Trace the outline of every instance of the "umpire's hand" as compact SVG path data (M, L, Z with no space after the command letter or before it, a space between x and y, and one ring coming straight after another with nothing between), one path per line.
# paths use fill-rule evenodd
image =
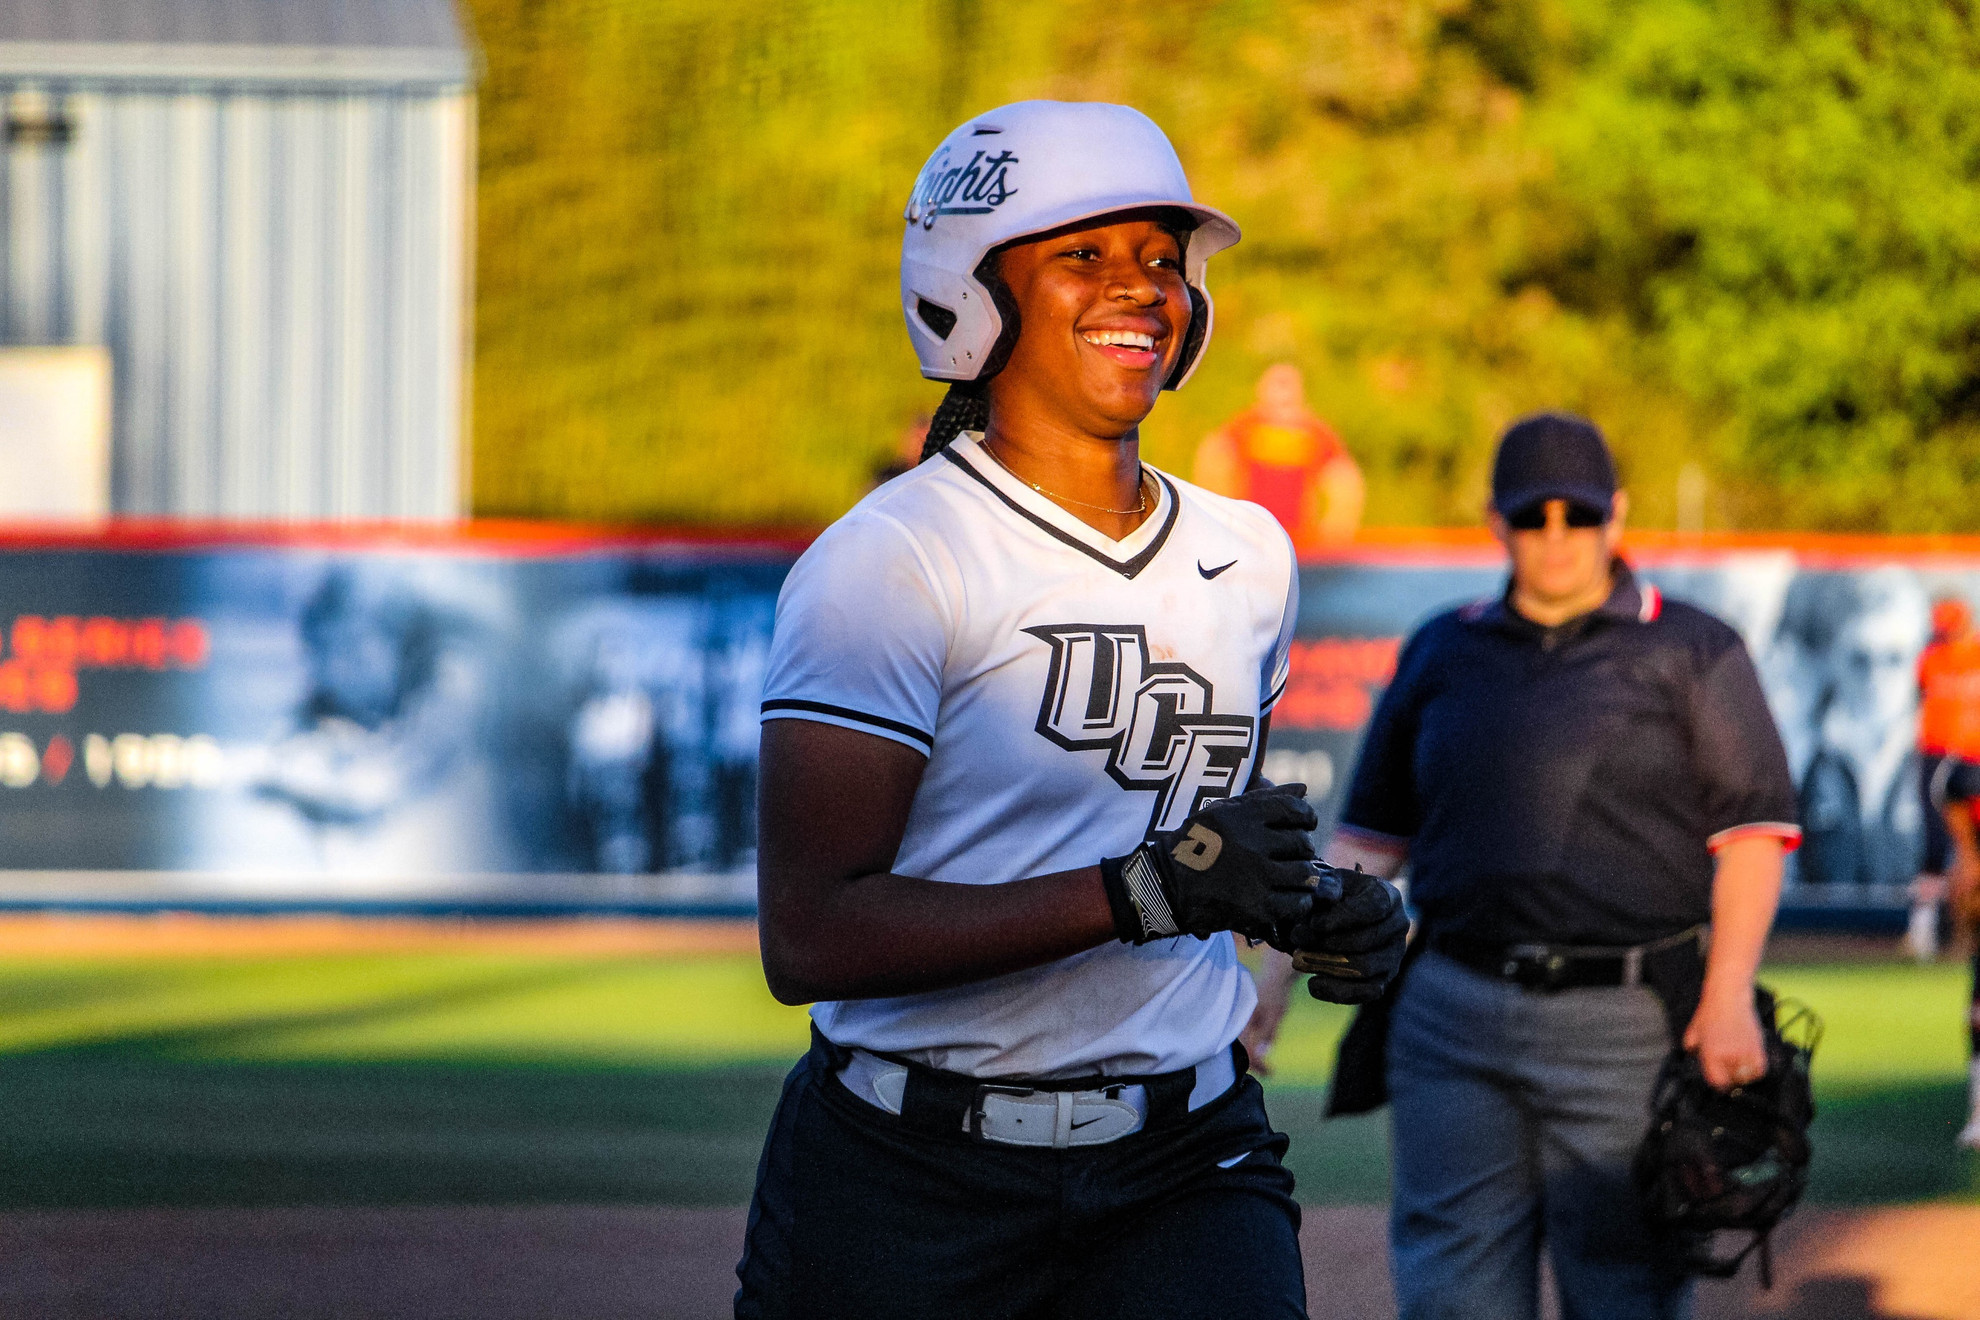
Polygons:
M1312 974L1307 987L1314 998L1344 1004L1361 1004L1379 998L1400 966L1408 932L1408 921L1399 892L1388 882L1362 871L1316 865L1320 891L1338 884L1341 898L1332 904L1317 898L1309 916L1288 932L1294 971Z
M1338 894L1328 877L1315 877L1310 833L1319 823L1301 783L1259 789L1210 803L1173 831L1157 835L1127 855L1102 861L1100 868L1121 940L1138 944L1182 934L1205 936L1228 929L1252 939L1274 939L1308 917L1316 904L1331 902Z

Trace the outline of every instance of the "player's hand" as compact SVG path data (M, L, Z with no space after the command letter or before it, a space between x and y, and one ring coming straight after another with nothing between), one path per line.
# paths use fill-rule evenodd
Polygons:
M1308 991L1316 999L1345 1004L1368 1003L1380 997L1400 966L1410 927L1400 894L1388 881L1362 871L1322 866L1317 868L1338 888L1341 897L1331 904L1317 899L1307 918L1287 932L1294 971L1311 974Z
M1722 1091L1754 1082L1765 1076L1768 1065L1766 1049L1750 984L1737 992L1710 994L1703 998L1684 1035L1683 1046L1697 1056L1707 1084Z
M1100 863L1120 939L1137 944L1181 934L1205 936L1228 929L1252 939L1273 940L1305 917L1316 902L1332 903L1339 891L1310 867L1315 851L1309 834L1319 822L1301 783L1260 789L1208 804L1173 831L1157 835L1130 853Z

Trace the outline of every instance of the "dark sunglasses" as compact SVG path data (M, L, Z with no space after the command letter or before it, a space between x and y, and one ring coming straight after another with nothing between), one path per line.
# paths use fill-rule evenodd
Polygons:
M1565 525L1572 529L1591 529L1605 526L1610 520L1610 511L1576 501L1567 501L1565 513ZM1520 531L1535 531L1544 529L1547 522L1547 504L1551 501L1539 501L1504 516L1509 528Z

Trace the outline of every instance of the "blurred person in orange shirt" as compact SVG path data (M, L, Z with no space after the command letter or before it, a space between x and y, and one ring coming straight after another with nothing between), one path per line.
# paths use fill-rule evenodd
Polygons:
M1271 512L1291 536L1299 554L1350 540L1361 520L1365 493L1361 471L1336 433L1307 407L1302 375L1296 365L1280 363L1267 368L1258 381L1255 404L1203 440L1196 455L1192 480L1217 493L1258 503Z
M1980 875L1980 857L1961 847L1961 833L1971 838L1971 813L1964 804L1980 780L1980 636L1975 635L1969 607L1957 597L1941 596L1932 605L1932 638L1918 660L1919 717L1918 738L1927 821L1926 874L1957 878L1962 870Z
M1980 796L1980 638L1975 635L1969 606L1958 597L1944 596L1933 602L1933 638L1919 660L1920 717L1919 740L1927 800L1928 854L1918 896L1935 923L1938 898L1949 890L1955 920L1970 926L1980 914L1980 839L1976 838L1974 807ZM1967 1149L1980 1149L1980 951L1975 951L1968 1011L1970 1058L1970 1120L1957 1139ZM1944 875L1945 882L1930 884L1934 875ZM1913 943L1920 943L1915 921Z

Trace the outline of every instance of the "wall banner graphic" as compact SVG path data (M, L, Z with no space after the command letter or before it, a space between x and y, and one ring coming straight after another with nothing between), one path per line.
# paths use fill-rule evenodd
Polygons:
M463 531L222 531L121 525L97 536L0 538L0 905L529 911L747 911L753 905L757 711L777 591L801 540L607 537L538 526L474 525ZM1649 580L1731 622L1753 650L1798 782L1807 844L1793 860L1792 907L1873 923L1902 909L1906 887L1924 862L1925 815L1916 742L1918 657L1929 637L1931 601L1949 594L1980 605L1980 543L1831 538L1680 541L1642 537L1630 555ZM1326 823L1339 811L1361 732L1411 629L1433 613L1502 589L1496 552L1477 536L1397 534L1305 569L1290 687L1274 715L1267 775L1307 783Z
M266 539L127 532L54 545L0 544L0 901L34 903L579 907L665 905L745 910L752 903L757 709L777 590L799 544L610 541L519 530L516 534L329 533Z

